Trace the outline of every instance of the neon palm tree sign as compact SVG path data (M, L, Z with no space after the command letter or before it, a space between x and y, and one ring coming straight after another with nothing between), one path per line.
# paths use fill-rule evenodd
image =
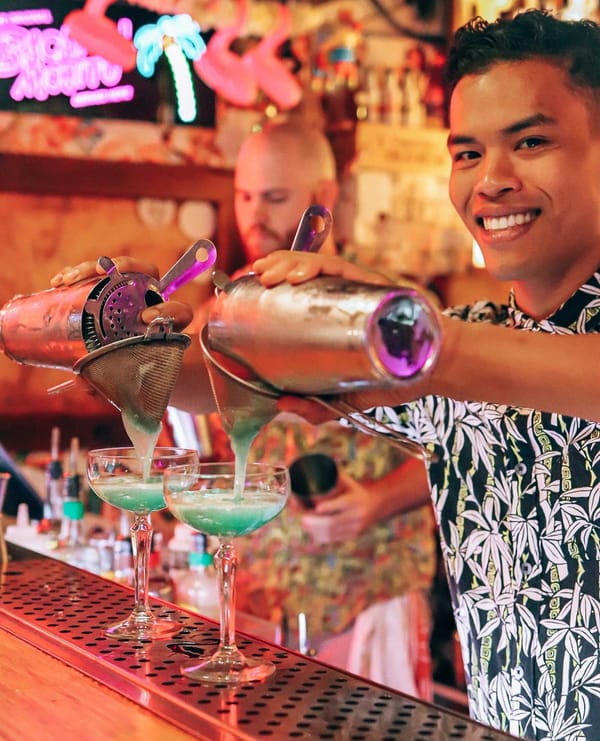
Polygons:
M187 13L174 16L160 16L155 24L147 24L139 28L132 39L137 51L137 68L141 75L148 78L154 74L157 61L164 54L169 64L173 78L177 103L177 113L180 120L186 123L192 122L196 118L197 108L192 78L188 60L196 61L206 50L206 45L200 34L200 26Z

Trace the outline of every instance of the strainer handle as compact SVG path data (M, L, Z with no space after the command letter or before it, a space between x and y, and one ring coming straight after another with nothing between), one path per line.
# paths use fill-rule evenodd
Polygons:
M200 239L189 248L158 282L157 287L160 294L166 299L181 286L213 266L216 260L217 254L215 245L209 239Z
M318 252L329 233L332 222L332 215L329 209L318 204L313 204L306 209L302 216L289 251ZM322 229L316 230L313 226L313 219L318 216L323 222Z

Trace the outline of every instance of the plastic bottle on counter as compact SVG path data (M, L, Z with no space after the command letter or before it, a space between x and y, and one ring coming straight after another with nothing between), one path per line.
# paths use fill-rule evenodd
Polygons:
M130 586L132 586L134 578L133 559L133 551L131 539L128 535L118 534L115 539L113 546L113 569L111 577L116 582Z
M166 555L166 563L170 575L175 582L187 572L189 556L192 546L192 537L195 532L190 526L184 523L176 523L173 534L167 544Z
M203 533L194 532L192 536L192 548L189 553L188 562L188 571L176 582L176 592L175 596L177 604L184 608L215 620L219 620L220 605L217 575L213 566L213 557L207 550L207 538Z
M5 537L6 541L19 545L34 551L46 553L48 551L47 540L39 535L37 523L30 521L29 514L29 509L27 503L21 502L18 506L16 520L15 524L8 525L6 528Z

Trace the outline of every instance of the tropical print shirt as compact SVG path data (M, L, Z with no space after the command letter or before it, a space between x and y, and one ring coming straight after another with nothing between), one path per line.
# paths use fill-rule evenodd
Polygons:
M278 623L284 611L291 628L295 629L298 613L304 613L307 619L309 645L317 650L321 642L350 628L358 615L372 604L405 594L412 590L429 591L436 568L435 522L431 505L375 524L354 540L328 545L316 544L302 527L301 516L304 510L295 497L291 497L285 509L275 520L248 536L235 539L240 561L238 572L238 608L249 613ZM379 478L403 463L403 453L380 437L372 437L335 423L315 427L296 418L292 420L278 419L266 425L253 443L249 459L288 464L305 452L324 452L357 481L367 481ZM219 444L221 458L229 456L223 446L228 443L223 432ZM213 439L218 439L214 430Z
M599 739L600 720L600 423L523 408L429 396L398 408L379 407L370 413L427 446L439 459L429 465L428 472L466 674L470 710L474 719L521 737L532 739ZM549 318L537 322L519 310L511 294L507 306L480 303L447 311L461 321L497 323L518 330L566 334L600 332L600 272L596 273Z

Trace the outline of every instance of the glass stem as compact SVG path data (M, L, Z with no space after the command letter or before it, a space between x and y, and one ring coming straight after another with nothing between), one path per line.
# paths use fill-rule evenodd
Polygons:
M148 593L149 583L149 562L153 530L149 514L136 513L134 521L130 529L134 564L134 584L135 602L134 613L141 616L149 615L149 597Z
M236 651L235 638L235 620L237 555L232 540L222 540L219 548L215 554L214 559L219 581L220 607L220 649Z

